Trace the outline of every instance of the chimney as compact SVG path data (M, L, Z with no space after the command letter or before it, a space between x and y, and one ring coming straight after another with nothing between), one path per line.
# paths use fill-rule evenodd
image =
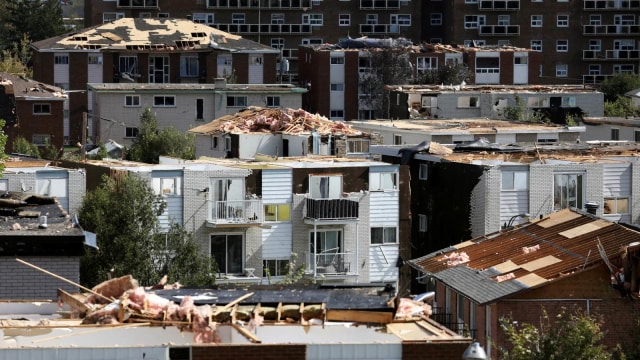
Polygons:
M39 216L39 225L38 227L43 229L48 227L47 222L47 217L46 215L44 216Z
M589 201L585 203L585 208L588 213L594 215L596 215L597 209L599 208L599 204L595 202L591 201Z

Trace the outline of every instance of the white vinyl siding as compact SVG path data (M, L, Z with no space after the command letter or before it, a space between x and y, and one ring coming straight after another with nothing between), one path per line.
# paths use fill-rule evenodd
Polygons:
M262 259L290 259L292 251L292 222L277 222L275 223L270 223L271 229L262 229ZM271 204L280 204L284 203L291 204L292 200L292 185L293 177L291 169L279 169L277 170L263 170L262 175L262 200L264 205Z
M63 208L68 211L69 210L68 185L69 176L67 171L38 171L36 174L36 194L48 196L52 197L56 197Z
M622 162L618 163L606 163L603 167L603 199L622 199L627 198L629 202L628 205L629 213L631 208L632 170L631 164L626 162ZM631 213L619 214L612 208L613 214L603 214L603 217L612 221L616 221L631 222ZM600 205L604 213L604 203Z
M182 193L183 175L181 171L152 171L152 186L156 194L161 195L166 204L165 210L158 218L161 231L167 232L172 223L183 225L183 211L184 203Z
M502 226L507 223L515 215L529 213L529 172L527 167L502 167L501 175L500 208L500 225ZM514 223L518 224L519 220L515 218Z
M369 247L369 282L397 281L399 272L398 271L397 262L399 255L399 249L398 244L376 244ZM392 227L399 228L399 191L370 192L369 209L369 225L371 228L378 227ZM387 173L393 171L397 171L397 167L382 167L378 168L370 168L370 175L382 173Z

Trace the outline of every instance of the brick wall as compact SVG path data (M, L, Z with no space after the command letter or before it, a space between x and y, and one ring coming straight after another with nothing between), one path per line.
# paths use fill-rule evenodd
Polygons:
M278 360L282 359L293 360L306 360L306 345L269 345L263 344L261 345L227 345L205 346L196 346L192 348L192 360L226 359L241 360Z
M74 293L79 291L79 289L68 283L53 277L16 261L14 257L0 257L0 299L23 300L55 300L57 297L57 289L60 288L68 292ZM21 257L20 259L37 266L71 281L79 284L79 257Z

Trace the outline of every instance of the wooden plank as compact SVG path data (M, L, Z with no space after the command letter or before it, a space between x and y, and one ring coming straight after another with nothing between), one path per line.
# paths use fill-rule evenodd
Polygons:
M520 265L521 268L526 270L530 272L532 272L538 269L560 262L561 260L551 255L549 255L542 258L525 263Z
M558 234L567 238L572 238L594 231L598 230L605 227L614 224L608 221L602 220L596 220L594 221L562 232Z
M262 343L262 341L252 333L250 332L246 329L232 322L231 326L253 343Z
M474 242L469 240L458 244L453 245L453 247L457 249L461 249L468 246L477 244Z
M510 260L508 260L504 262L496 265L491 268L503 274L516 270L514 269L517 269L521 267Z
M551 214L546 218L535 223L539 226L544 228L548 228L556 225L582 216L582 215L571 211L566 209Z
M533 287L541 284L546 282L547 280L541 277L534 273L532 273L515 279L515 281L517 281L529 287Z
M392 322L392 313L390 312L361 311L355 310L333 310L329 309L331 310L327 310L327 315L326 317L327 321L346 321L368 323L375 323L386 324Z
M244 295L231 302L224 306L219 309L215 309L217 310L213 313L214 316L218 314L223 312L232 307L236 304L251 296L255 294L252 292Z
M63 302L67 304L73 309L78 312L78 315L83 318L87 311L91 309L89 306L69 293L61 289L57 289L58 296Z

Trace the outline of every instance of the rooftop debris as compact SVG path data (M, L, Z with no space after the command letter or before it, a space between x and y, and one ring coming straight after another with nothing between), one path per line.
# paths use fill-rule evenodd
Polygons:
M321 115L309 113L301 109L294 110L289 108L285 109L266 108L256 107L250 107L235 114L223 116L211 122L189 130L196 133L216 134L223 133L243 134L252 133L275 133L294 134L311 133L314 131L321 135L335 134L350 135L362 135L362 132L341 121L332 121Z

